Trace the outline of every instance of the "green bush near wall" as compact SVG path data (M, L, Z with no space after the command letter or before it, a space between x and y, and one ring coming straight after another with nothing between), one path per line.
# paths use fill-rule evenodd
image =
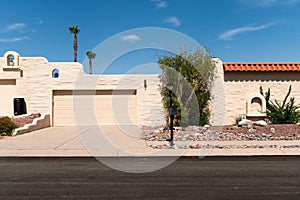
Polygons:
M299 108L300 110L300 105L295 104L295 98L293 97L288 98L290 95L292 87L290 85L288 92L283 101L284 102L279 102L278 100L272 101L270 99L271 95L270 88L268 90L264 95L262 91L261 90L261 94L265 97L266 103L266 113L267 117L273 125L274 124L294 124L299 122L300 120L300 113Z
M11 136L14 129L15 129L19 127L14 123L13 123L9 117L1 117L0 120L0 134L4 134L10 136Z
M211 99L211 84L214 78L215 65L211 56L206 49L200 47L194 51L187 51L181 50L181 52L176 55L168 55L159 57L158 62L159 66L162 70L163 73L162 78L163 78L162 82L165 82L165 86L171 82L174 86L172 93L174 107L175 107L177 111L174 117L176 126L183 126L198 125L202 126L209 123L210 115L210 109L209 107ZM162 102L167 114L167 118L169 120L170 111L169 113L170 104L169 89L165 87L161 87L161 93L163 98ZM169 123L167 119L167 125ZM195 105L194 101L197 102Z

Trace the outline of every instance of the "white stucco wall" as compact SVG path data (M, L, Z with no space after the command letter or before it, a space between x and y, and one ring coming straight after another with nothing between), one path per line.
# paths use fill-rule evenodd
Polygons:
M212 98L211 105L211 116L210 123L213 125L217 126L221 126L223 125L225 120L226 104L225 94L224 87L224 81L223 64L221 60L217 58L213 60L215 64L215 76L213 84L212 82L211 97Z
M83 70L83 66L79 63L69 62L48 62L47 58L39 57L24 57L20 56L15 52L7 52L4 57L0 57L0 80L16 80L16 87L15 97L25 97L28 113L33 113L37 112L45 114L50 114L52 122L52 108L53 90L137 90L137 124L141 126L160 126L165 124L165 112L161 102L160 87L160 79L159 75L86 75ZM212 85L211 120L212 125L234 124L236 116L243 115L247 115L247 102L251 101L251 98L260 96L260 86L265 92L269 87L271 90L271 99L283 100L287 92L290 85L292 85L292 91L291 96L295 97L297 103L300 103L300 72L224 72L222 60L218 59L214 59L216 66L216 78ZM20 64L17 66L8 66L7 55L14 55L16 63ZM52 78L52 71L57 68L60 72L59 78ZM144 88L144 82L145 78L147 83L147 89ZM13 114L13 107L11 107L11 117ZM6 104L11 106L12 98L10 104Z
M283 101L283 100L287 93L290 85L292 86L292 91L289 97L295 97L296 103L300 103L300 85L299 72L250 72L225 72L224 80L225 79L224 85L225 91L226 96L227 124L233 121L237 115L246 114L246 106L247 98L253 96L259 96L260 92L260 87L262 87L265 93L269 87L271 91L271 100L276 100ZM231 110L231 112L228 111Z
M246 116L247 114L247 101L249 105L249 99L256 97L261 97L260 92L260 86L265 93L270 87L271 91L271 100L276 100L283 101L283 100L287 93L290 85L292 86L292 91L289 97L295 97L296 103L300 103L300 72L278 72L280 71L272 72L224 72L222 60L221 62L218 58L216 64L217 68L217 72L212 94L218 99L213 101L212 112L212 124L217 125L227 125L234 124L237 116L241 115Z
M24 97L26 102L28 114L37 112L50 114L52 119L52 90L74 90L78 89L89 90L112 90L116 89L120 90L125 89L133 89L137 91L137 121L138 125L143 126L155 125L158 126L165 124L165 119L164 110L161 101L161 97L159 89L160 85L160 75L86 75L83 70L83 66L79 63L69 62L48 62L47 58L39 57L23 57L21 56L18 58L19 66L7 66L7 57L0 57L0 79L16 79L16 97ZM59 70L59 78L52 78L52 72L55 68ZM144 89L144 82L145 78L147 82L147 90ZM14 68L20 70L7 71L8 68ZM21 78L21 70L23 76ZM14 53L13 51L8 54Z

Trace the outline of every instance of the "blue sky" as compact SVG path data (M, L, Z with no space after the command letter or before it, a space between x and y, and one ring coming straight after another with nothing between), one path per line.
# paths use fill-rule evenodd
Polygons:
M8 3L6 7L0 6L0 54L2 55L9 50L17 51L23 56L44 56L50 61L73 61L73 37L68 31L68 26L78 25L81 30L79 36L78 62L83 62L85 58L85 52L93 49L100 43L117 34L120 42L130 45L143 41L142 37L133 31L129 34L119 35L126 30L146 27L160 27L175 30L192 38L207 48L214 57L218 57L225 62L234 61L300 61L300 0L126 0L91 0L87 1L79 0L74 1L64 0L50 0L46 1L34 0L16 0ZM106 73L125 73L133 67L157 62L157 57L165 52L149 49L141 51L136 51L123 55L112 63ZM94 73L100 73L98 66L101 62L95 62ZM97 55L97 59L102 60L102 55Z

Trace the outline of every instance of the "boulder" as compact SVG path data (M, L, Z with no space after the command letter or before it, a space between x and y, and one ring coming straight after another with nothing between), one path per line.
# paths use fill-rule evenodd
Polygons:
M265 127L263 126L267 126L267 122L263 120L259 120L259 121L254 122L254 125Z
M202 127L205 129L207 129L211 126L207 124Z
M255 133L256 131L256 129L251 128L247 131L250 133Z
M274 127L271 127L270 130L271 133L275 134L276 131Z
M238 126L247 126L247 127L251 126L252 122L251 120L246 119L242 119L242 120L238 122Z

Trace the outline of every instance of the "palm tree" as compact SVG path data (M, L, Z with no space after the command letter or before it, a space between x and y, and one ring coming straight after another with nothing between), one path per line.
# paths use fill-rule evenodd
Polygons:
M74 62L77 62L77 51L78 45L77 38L77 34L79 34L80 30L77 25L75 26L70 26L69 29L70 33L73 34L74 34L74 46L73 44L74 50Z
M92 51L87 51L86 54L89 60L89 74L92 74L92 58L93 60L96 56L96 53Z

